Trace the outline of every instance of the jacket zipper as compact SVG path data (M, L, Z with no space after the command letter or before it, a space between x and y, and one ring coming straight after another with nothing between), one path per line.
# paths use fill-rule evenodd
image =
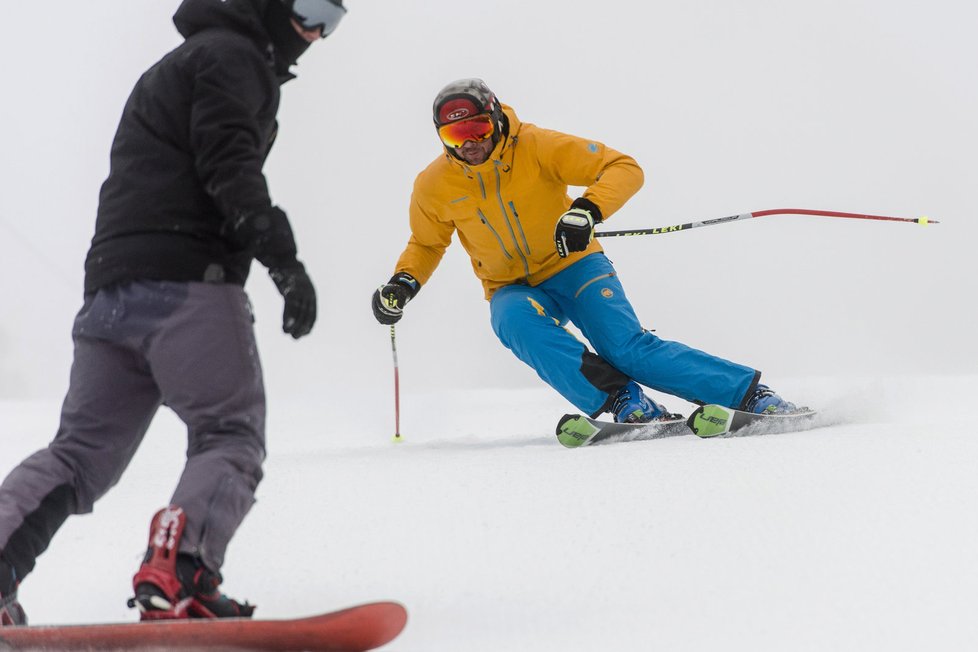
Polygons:
M528 280L530 276L529 266L526 256L520 246L515 232L504 203L501 192L501 176L498 168L494 168L496 180L496 189L497 197L506 224L517 251L519 253L524 269L526 279ZM526 242L524 236L524 243Z
M528 243L517 212L513 201L509 201L508 204L512 212L526 251L527 255L532 255L532 252Z
M489 222L481 209L477 209L477 211L480 221L489 228L490 232L494 235L502 251L508 260L512 260L513 257L507 250L502 239L499 234Z

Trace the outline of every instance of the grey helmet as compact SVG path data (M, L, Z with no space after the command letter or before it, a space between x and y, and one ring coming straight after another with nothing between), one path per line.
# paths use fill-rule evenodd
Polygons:
M433 104L433 120L436 128L448 123L482 114L488 114L492 117L495 127L492 137L493 145L497 144L504 132L506 123L500 102L484 81L478 78L466 78L451 82L438 92Z

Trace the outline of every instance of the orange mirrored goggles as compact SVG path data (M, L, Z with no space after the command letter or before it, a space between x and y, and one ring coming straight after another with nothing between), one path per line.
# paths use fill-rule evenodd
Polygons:
M445 145L454 148L460 147L467 141L481 142L491 137L495 129L493 121L489 114L482 114L473 117L443 125L438 128L439 137Z

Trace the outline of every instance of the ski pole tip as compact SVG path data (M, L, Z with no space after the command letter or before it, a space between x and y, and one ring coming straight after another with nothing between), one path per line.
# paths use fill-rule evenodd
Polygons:
M395 433L395 434L392 438L392 442L395 443L400 443L404 440L400 433Z
M939 224L940 222L936 220L931 220L926 216L922 216L916 220L918 224L924 225L933 224Z

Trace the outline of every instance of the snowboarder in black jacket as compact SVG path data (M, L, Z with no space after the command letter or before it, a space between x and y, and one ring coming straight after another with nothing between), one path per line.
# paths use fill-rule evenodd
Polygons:
M84 303L73 326L74 360L58 433L49 446L20 463L0 486L0 626L27 623L16 597L17 588L68 516L92 511L95 501L119 481L160 405L168 405L188 426L187 464L169 505L153 516L146 556L133 581L135 596L129 603L139 608L143 619L250 616L254 608L226 597L218 590L226 547L254 501L265 454L265 397L249 302L243 289L253 258L265 266L284 299L283 330L295 339L310 333L316 318L316 291L300 260L288 218L270 199L262 167L276 135L280 85L292 77L289 69L310 44L332 32L345 12L341 0L183 0L173 19L185 41L142 75L127 102L111 150L111 170L101 189L95 232L85 264Z

